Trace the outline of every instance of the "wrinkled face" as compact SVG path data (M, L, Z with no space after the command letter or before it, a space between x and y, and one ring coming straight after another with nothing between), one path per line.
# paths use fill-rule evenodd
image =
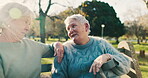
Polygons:
M22 39L29 30L30 28L31 22L31 18L29 17L21 17L23 18L13 20L11 21L10 26L11 31L14 36L18 38L16 39Z
M68 33L68 35L70 38L74 40L74 42L80 41L84 41L82 40L85 39L88 35L88 31L87 33L88 29L88 28L89 27L84 24L79 22L79 21L72 19L66 24L66 29Z

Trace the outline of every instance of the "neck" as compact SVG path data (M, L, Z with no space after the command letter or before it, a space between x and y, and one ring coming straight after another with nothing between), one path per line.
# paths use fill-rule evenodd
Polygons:
M2 33L0 37L0 42L16 42L20 41L20 39L13 37L15 36L9 33L8 34L6 33Z
M84 45L88 43L90 39L88 36L85 38L83 36L83 39L76 42L75 40L74 42L79 45Z

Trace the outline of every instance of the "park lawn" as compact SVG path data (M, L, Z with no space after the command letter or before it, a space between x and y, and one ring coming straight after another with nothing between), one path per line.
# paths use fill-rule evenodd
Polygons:
M140 50L145 50L145 53L148 53L148 44L144 44L138 45L140 44L135 44L134 47L136 52L140 52Z
M140 69L142 74L142 78L147 78L148 76L148 55L145 56L145 58L143 58L137 55L139 64L140 65Z
M142 78L148 78L148 65L140 65L140 69L142 74Z
M140 52L140 50L145 50L145 53L148 53L148 43L144 43L138 44L136 42L132 42L133 45L135 49L135 52ZM114 42L116 41L109 41L116 49L118 45Z

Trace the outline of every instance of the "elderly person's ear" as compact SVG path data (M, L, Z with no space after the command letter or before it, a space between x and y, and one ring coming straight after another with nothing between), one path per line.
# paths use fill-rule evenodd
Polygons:
M88 23L83 24L85 25L86 31L87 33L89 31L89 27Z

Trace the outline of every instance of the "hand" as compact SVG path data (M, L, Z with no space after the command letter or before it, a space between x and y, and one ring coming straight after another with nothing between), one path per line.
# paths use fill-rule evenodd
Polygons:
M100 69L103 64L107 62L107 61L111 59L111 55L109 54L103 54L101 55L95 59L93 63L90 68L89 72L93 72L94 74L95 76L97 71L98 73Z
M62 44L63 43L57 42L55 43L54 44L54 56L58 56L58 63L62 63L61 62L64 56L64 48Z

